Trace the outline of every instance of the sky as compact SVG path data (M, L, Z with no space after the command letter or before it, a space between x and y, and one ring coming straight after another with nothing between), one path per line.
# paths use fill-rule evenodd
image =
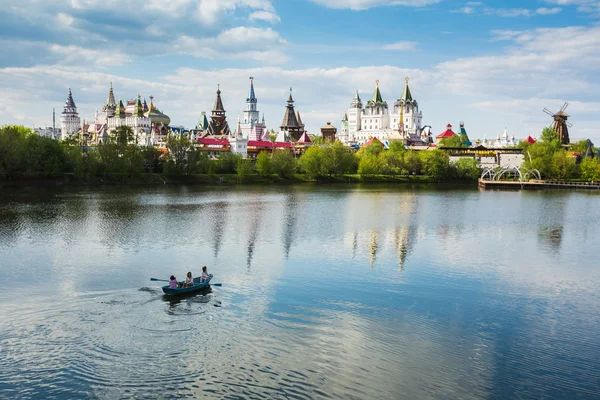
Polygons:
M538 134L553 121L541 109L556 111L567 101L572 140L589 138L600 144L600 0L461 1L445 0L127 0L5 0L0 11L0 125L52 126L52 108L60 114L70 87L82 119L93 120L95 111L103 108L111 81L117 98L124 100L153 95L156 107L169 116L174 126L194 127L203 111L211 112L219 84L229 123L233 127L245 108L250 76L254 77L259 112L264 113L267 128L279 130L291 86L296 106L310 134L316 134L328 120L337 128L357 89L364 101L372 97L377 79L383 97L391 106L401 95L407 76L412 94L423 113L423 124L432 126L436 134L445 130L445 124L463 121L471 139L494 138L505 130L519 138Z

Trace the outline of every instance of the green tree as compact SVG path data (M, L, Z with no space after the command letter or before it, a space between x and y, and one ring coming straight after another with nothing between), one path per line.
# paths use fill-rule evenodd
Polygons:
M309 178L315 178L317 179L328 174L328 156L324 147L312 146L306 150L306 151L300 158L298 162L299 166Z
M235 173L238 164L240 159L242 159L241 155L228 152L226 153L222 153L217 157L218 169L218 173L230 174Z
M358 174L362 176L362 177L367 176L371 176L381 174L382 170L377 154L367 154L369 153L363 155L360 159L358 166Z
M388 150L380 153L378 157L378 160L380 164L382 173L388 175L398 175L403 173L404 169L404 161L403 154L398 152Z
M151 173L162 173L161 156L161 152L156 148L152 146L147 146L142 149L142 154L144 161L144 171Z
M9 178L13 177L19 173L24 171L24 159L23 157L24 149L23 149L26 136L32 132L21 126L5 126L0 129L0 173Z
M380 152L383 151L383 145L378 141L373 141L372 143L366 146L362 146L358 151L356 154L359 158L366 154L375 155L379 155Z
M578 173L578 169L575 158L567 155L566 151L560 151L554 153L552 157L552 177L556 179L572 179L577 177Z
M467 146L462 136L458 135L453 135L455 136L448 137L441 140L440 145L442 147L457 147L466 148Z
M292 178L294 175L296 167L296 161L293 154L291 152L283 150L275 150L272 155L272 160L274 172L279 176L283 178Z
M550 143L554 141L558 141L558 135L554 129L549 127L545 127L542 131L540 138L543 142Z
M166 146L169 152L169 157L168 172L173 175L182 175L187 168L186 165L187 154L191 149L191 143L189 139L186 135L171 134L167 135Z
M253 165L251 160L247 159L245 159L240 156L237 162L236 171L237 176L242 180L248 176L254 173Z
M424 174L435 179L445 179L451 177L452 171L449 162L449 156L445 151L437 150L425 151L420 151L419 156L422 162L422 169Z
M453 165L456 171L456 174L459 179L472 180L477 180L481 173L480 167L478 161L473 158L463 157L456 161Z
M404 154L407 151L404 144L400 141L396 140L392 140L389 146L389 151L395 152L396 153L400 153Z
M326 159L325 165L326 169L326 173L330 176L338 176L346 173L353 172L356 168L355 159L349 148L345 147L341 142L337 141L331 144L328 144L324 147Z
M31 133L25 137L23 144L23 155L26 162L26 166L27 172L33 173L37 173L45 175L55 175L66 171L68 164L67 156L63 148L58 141L53 139L39 136L37 134Z
M127 126L120 126L115 129L113 135L113 139L115 143L120 145L125 146L135 141L134 133L131 127Z
M586 158L580 163L581 177L588 181L596 181L594 182L600 181L600 163L597 158Z
M274 172L271 156L269 153L263 151L258 154L256 158L256 168L258 173L264 177L270 177Z
M417 175L421 174L422 168L422 163L417 151L410 150L405 153L403 163L404 167L410 175Z
M571 150L575 152L577 152L583 154L587 151L589 139L585 139L577 142L571 145ZM595 154L596 150L593 146L592 146L592 150Z

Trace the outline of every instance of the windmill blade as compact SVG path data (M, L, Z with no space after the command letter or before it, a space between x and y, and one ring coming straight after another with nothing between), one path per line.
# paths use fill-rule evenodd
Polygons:
M555 114L546 108L544 108L543 111L544 112L549 115L551 116L555 116L553 115Z
M562 107L559 112L564 112L568 106L570 104L567 102L566 101Z
M572 123L568 122L566 122L566 124L570 129L572 127Z

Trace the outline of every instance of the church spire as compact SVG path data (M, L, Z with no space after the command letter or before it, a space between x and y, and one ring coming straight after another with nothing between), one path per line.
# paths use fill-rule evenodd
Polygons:
M214 102L213 112L217 111L220 112L225 112L224 107L222 102L221 97L220 85L218 85L218 89L216 93L217 95L215 103Z
M108 96L107 101L107 106L110 107L116 107L117 104L116 103L113 90L112 82L111 82Z
M292 97L292 87L290 87L290 92L289 97L287 101L290 105L294 103L294 101Z
M355 95L353 99L351 104L351 108L362 108L362 102L360 98L358 90L356 90Z
M408 84L409 79L407 76L405 79L406 82L404 90L402 94L401 100L405 101L403 102L413 101L413 100Z
M371 101L375 103L383 103L382 97L379 88L379 80L376 80L376 88L375 92Z
M73 99L71 89L69 88L68 98L67 99L65 103L65 107L74 108L76 108L76 106Z
M247 98L247 102L257 102L257 100L255 94L253 83L254 78L252 77L250 77L250 86L249 97Z

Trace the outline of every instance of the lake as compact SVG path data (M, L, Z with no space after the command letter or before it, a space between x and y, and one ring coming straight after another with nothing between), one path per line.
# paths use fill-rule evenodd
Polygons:
M571 192L502 192L444 186L339 186L205 187L14 189L0 188L0 275L4 284L0 297L0 398L95 398L366 399L598 399L600 395L600 228L600 194ZM203 264L221 285L210 292L175 300L166 299L153 277L167 280L172 273L181 281L189 270L199 277Z

